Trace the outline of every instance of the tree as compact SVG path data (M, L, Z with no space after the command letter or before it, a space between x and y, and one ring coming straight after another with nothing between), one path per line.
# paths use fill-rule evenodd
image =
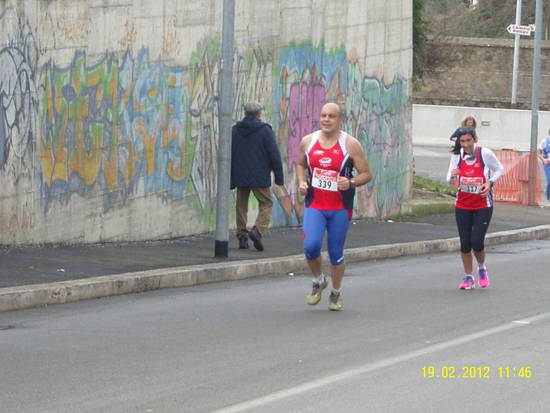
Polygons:
M447 36L512 38L506 29L509 24L515 23L516 8L517 0L479 0L476 7L470 9L469 1L459 0L426 0L424 7L425 13L423 17L425 21L429 22L429 30L434 37ZM522 24L526 25L534 23L535 17L535 0L522 0ZM543 29L544 37L548 39L548 27L550 19L550 4L545 2L543 19L544 25Z

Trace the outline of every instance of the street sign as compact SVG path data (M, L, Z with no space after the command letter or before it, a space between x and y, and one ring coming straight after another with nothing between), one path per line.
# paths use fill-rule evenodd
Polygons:
M507 31L512 34L517 34L525 36L530 36L531 32L531 27L529 26L511 24L507 26Z

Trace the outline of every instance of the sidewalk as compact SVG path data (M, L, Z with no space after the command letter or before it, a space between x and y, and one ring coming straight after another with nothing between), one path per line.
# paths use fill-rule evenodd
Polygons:
M268 274L304 273L306 265L302 252L302 240L301 227L273 229L263 239L265 247L263 252L256 251L250 241L250 250L238 250L236 237L230 234L229 259L214 259L214 234L187 237L175 240L121 244L110 244L72 247L44 247L0 248L0 311L5 311L106 296L139 292L161 288L189 286L208 282L233 280ZM458 250L457 232L453 212L412 217L402 217L391 220L357 220L352 222L346 244L346 261L351 262L433 252ZM550 208L529 207L497 203L487 239L487 245L524 240L550 237ZM428 206L423 212L429 212Z

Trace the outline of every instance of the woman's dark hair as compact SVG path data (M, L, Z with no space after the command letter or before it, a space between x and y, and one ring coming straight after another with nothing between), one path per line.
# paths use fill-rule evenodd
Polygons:
M455 144L451 151L451 153L455 154L459 154L461 146L460 141L460 137L463 135L470 134L474 139L477 143L478 138L476 133L475 128L469 127L459 127L453 134L452 136L456 136L456 139Z

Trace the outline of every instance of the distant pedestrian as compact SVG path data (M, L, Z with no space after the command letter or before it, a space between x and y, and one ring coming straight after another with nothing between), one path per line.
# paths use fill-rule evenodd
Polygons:
M450 141L456 142L458 130L462 127L470 127L476 129L477 125L477 123L474 117L472 116L466 116L462 121L460 125L450 137Z
M550 201L550 129L548 132L549 135L540 142L538 153L539 158L543 164L544 169L547 181L546 192L547 201Z
M280 154L275 139L271 125L262 121L261 117L263 109L259 103L251 102L243 106L245 117L232 127L231 189L237 188L236 207L236 217L237 237L239 241L239 248L244 249L248 248L248 237L252 240L255 248L259 251L264 251L262 238L267 232L271 219L272 208L271 187L272 183L271 172L273 172L275 184L284 185L284 178ZM259 203L259 210L255 224L249 232L247 228L248 204L251 191Z
M462 127L457 130L457 141L460 145L460 149L452 154L447 175L447 183L458 183L455 207L455 214L460 240L461 256L465 274L463 281L459 285L459 289L472 289L476 286L473 274L473 256L475 256L478 266L478 285L482 288L488 287L490 283L485 260L484 240L492 217L493 207L492 189L495 183L504 173L504 168L490 149L477 145L477 137L475 129L470 127Z
M325 232L327 232L327 246L330 262L332 289L329 299L329 309L335 311L341 310L343 306L341 290L345 267L344 256L344 244L350 221L352 217L355 188L370 181L371 173L361 145L358 140L341 130L342 114L338 105L334 103L327 103L322 108L320 116L320 129L302 138L299 148L300 152L296 168L296 173L299 192L306 196L303 223L304 251L308 265L313 275L312 291L307 297L307 304L316 305L321 299L322 291L327 287L328 283L323 273L320 253ZM357 170L357 175L353 176L353 169Z
M459 127L453 133L450 137L450 140L455 143L454 144L453 148L453 152L457 152L460 151L461 146L459 141L457 140L458 132L461 128L466 127L470 127L474 129L475 130L477 126L477 122L473 116L466 116L462 121Z

